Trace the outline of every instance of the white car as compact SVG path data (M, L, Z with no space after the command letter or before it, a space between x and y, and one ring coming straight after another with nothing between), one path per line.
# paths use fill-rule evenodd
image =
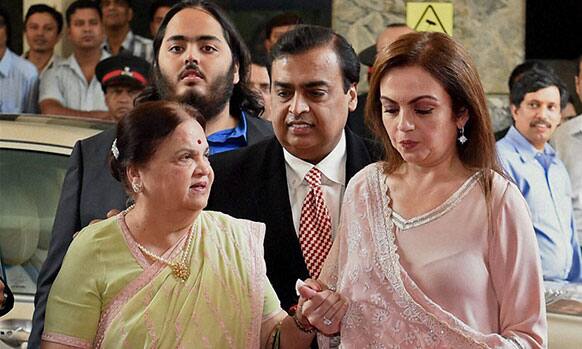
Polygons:
M0 256L3 266L4 278L16 297L14 308L6 315L0 319L0 349L19 347L27 340L34 308L33 303L36 290L36 281L40 268L46 257L50 241L53 222L65 174L68 167L68 158L76 141L92 136L107 128L114 127L112 123L85 119L31 115L16 115L0 114Z

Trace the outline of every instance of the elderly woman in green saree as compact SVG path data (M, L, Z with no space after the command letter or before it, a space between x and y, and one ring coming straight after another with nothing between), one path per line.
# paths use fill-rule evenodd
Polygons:
M328 334L338 332L340 319L347 308L344 298L329 290L318 291L305 287L301 289L303 307L292 318L282 311L277 297L267 278L263 256L263 239L265 228L263 224L234 218L218 212L204 211L213 179L213 172L208 161L208 146L203 129L204 120L194 108L175 103L161 101L141 104L119 123L110 161L112 173L133 197L135 204L117 215L89 226L78 233L70 247L49 296L42 348L308 348L315 335L315 327Z

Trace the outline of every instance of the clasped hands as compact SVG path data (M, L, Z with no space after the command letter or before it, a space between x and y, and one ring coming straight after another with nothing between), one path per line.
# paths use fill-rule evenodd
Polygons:
M341 321L347 311L349 302L346 298L337 292L331 290L322 281L308 279L304 282L298 280L296 287L300 297L297 307L297 319L304 327L309 328L315 327L319 332L329 336L337 334L340 330L341 326Z

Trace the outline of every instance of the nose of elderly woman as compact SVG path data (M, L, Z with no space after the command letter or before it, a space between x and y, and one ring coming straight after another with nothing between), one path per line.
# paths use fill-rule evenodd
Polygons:
M207 157L203 156L197 163L194 171L194 175L201 176L208 176L212 173L212 169Z

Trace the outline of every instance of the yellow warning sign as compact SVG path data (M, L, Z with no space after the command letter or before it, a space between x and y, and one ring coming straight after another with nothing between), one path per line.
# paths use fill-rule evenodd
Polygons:
M428 31L445 33L452 36L453 28L453 7L452 3L417 2L407 2L406 21L407 25L417 31Z

